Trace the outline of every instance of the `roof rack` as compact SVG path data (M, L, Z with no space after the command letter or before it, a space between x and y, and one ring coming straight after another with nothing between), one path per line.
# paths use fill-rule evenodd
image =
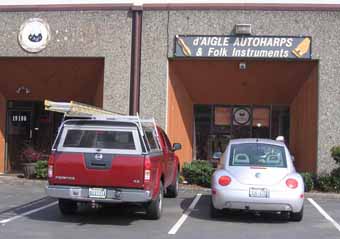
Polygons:
M135 122L140 130L143 137L144 133L142 129L142 124L149 124L156 129L156 123L154 118L146 119L141 119L138 114L134 116L126 115L119 113L110 111L97 107L81 103L75 101L65 102L57 102L46 100L44 102L45 110L50 111L56 112L63 113L65 118L66 117L87 118L104 120L125 121ZM155 130L155 131L157 135L157 130Z

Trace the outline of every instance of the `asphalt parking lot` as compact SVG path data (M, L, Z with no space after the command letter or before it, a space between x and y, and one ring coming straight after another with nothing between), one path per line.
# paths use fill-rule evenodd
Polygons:
M30 238L34 239L45 238L123 238L196 238L273 238L277 239L284 238L340 238L340 199L323 197L306 198L305 203L304 218L302 222L290 222L277 215L260 215L248 213L229 213L218 219L211 219L209 215L209 193L190 190L182 190L178 198L174 199L165 199L163 215L161 219L157 221L146 220L142 209L136 206L129 207L123 206L117 206L108 208L94 209L82 207L77 215L64 217L60 214L56 201L44 195L42 182L35 185L19 187L15 185L0 184L0 238ZM7 190L11 187L17 190Z

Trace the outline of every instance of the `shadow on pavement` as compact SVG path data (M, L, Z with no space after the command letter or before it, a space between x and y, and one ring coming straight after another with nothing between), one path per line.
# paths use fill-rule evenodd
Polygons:
M194 209L190 214L190 217L195 218L202 220L215 221L227 222L248 223L246 224L255 223L273 223L280 224L289 222L286 216L274 213L260 213L240 211L223 211L223 214L217 218L211 218L210 213L210 195L202 195L199 201L196 205ZM181 203L181 209L186 210L194 199L194 197L184 199Z
M42 210L25 216L27 218L37 221L57 222L64 223L71 223L79 225L114 225L129 226L134 222L139 220L148 221L144 207L137 204L109 204L105 205L101 208L93 209L87 204L78 204L78 212L73 215L62 215L57 204ZM183 213L188 208L191 203L193 193L182 193L175 199L167 199L164 201L162 218L167 217L167 213L172 213L177 210L183 209ZM35 204L35 209L57 200L47 197L43 203Z
M92 224L97 225L112 225L129 226L132 222L140 220L146 220L145 214L145 210L141 206L133 205L118 204L116 205L105 206L97 209L93 209L86 205L80 205L77 213L73 215L62 215L59 210L58 205L56 205L36 213L26 216L32 220L45 221L57 222L78 224L79 226Z
M14 214L20 214L26 211L33 209L38 205L42 204L43 203L47 204L52 202L55 200L48 197L44 197L24 204L23 204L0 211L0 218L1 216L1 215L9 213Z

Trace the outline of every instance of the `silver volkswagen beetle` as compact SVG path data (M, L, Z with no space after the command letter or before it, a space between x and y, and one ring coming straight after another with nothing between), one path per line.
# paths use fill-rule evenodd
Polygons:
M219 166L212 176L211 189L212 193L211 208L211 216L215 217L221 214L222 209L233 209L254 211L259 212L264 211L285 213L293 221L301 221L303 217L304 193L304 183L302 178L295 170L289 150L283 142L274 140L264 139L236 139L230 141L225 151L221 157Z

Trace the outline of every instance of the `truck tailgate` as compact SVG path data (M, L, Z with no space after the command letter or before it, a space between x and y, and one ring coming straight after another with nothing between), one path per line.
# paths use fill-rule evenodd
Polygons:
M109 187L134 188L143 188L144 168L144 155L128 155L89 153L72 153L64 152L62 153L56 153L54 160L54 174L51 180L53 184L86 186Z

